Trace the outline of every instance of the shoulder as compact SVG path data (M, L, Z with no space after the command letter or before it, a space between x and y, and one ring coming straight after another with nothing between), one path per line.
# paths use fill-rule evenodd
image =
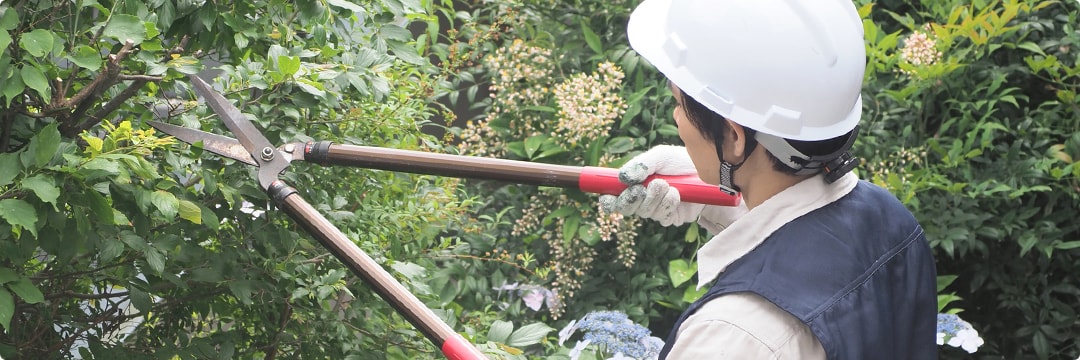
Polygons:
M796 318L760 296L749 293L733 293L718 297L708 302L684 321L678 330L678 336L667 359L699 359L703 358L724 359L825 359L824 350L807 326Z

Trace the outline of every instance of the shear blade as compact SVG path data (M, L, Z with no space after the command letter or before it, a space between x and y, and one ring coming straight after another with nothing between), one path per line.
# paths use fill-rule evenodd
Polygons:
M244 116L240 110L220 94L213 90L210 85L197 76L191 75L189 77L197 92L205 99L207 103L223 121L247 152L254 160L254 154L258 154L268 148L273 149L275 148L264 135ZM256 160L257 164L262 162Z
M206 132L154 121L148 121L149 125L186 143L194 145L202 143L201 148L210 152L254 166L260 166L251 155L237 139Z

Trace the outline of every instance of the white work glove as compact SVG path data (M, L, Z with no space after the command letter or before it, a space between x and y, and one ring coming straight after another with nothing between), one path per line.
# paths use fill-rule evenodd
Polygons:
M661 179L655 179L646 186L641 185L645 179L653 174L662 175L681 175L696 174L696 169L685 147L666 145L659 145L631 159L619 169L619 180L629 187L619 195L601 195L600 200L601 209L606 212L627 215L634 215L658 221L664 226L678 225L697 220L705 205L681 202L679 191Z

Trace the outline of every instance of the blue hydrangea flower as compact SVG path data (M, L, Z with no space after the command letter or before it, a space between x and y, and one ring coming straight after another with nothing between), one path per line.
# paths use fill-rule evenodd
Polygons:
M963 320L958 316L954 314L937 314L937 345L946 345L961 348L970 353L976 352L979 347L984 344L984 341L970 323Z
M571 354L571 359L577 360L584 343L588 345L594 345L604 352L610 354L614 354L616 359L651 359L656 358L664 344L659 338L651 336L651 332L646 328L635 323L625 314L617 311L599 311L589 313L578 321L573 321L559 333L560 337L560 344L570 337L576 330L581 330L583 334L583 340L577 344Z

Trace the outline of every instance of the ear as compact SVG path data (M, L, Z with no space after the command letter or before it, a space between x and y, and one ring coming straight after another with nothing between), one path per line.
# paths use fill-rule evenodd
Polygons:
M746 143L746 133L744 127L730 120L725 119L728 124L723 143L723 150L725 157L729 156L734 159L742 159L748 154L744 154ZM737 163L741 161L733 161Z

